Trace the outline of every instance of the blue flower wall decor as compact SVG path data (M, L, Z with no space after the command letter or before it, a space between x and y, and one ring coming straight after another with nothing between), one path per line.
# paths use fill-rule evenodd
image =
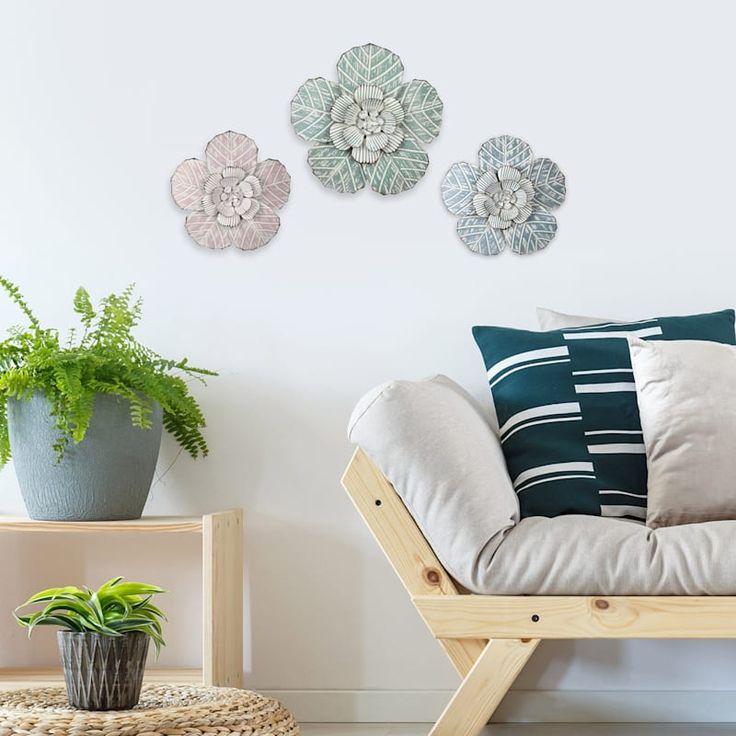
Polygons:
M525 255L546 248L555 235L557 227L556 219L550 211L560 206L566 197L565 177L557 165L548 158L534 158L530 146L518 137L502 135L490 139L481 146L478 156L478 166L463 162L454 164L443 179L441 187L443 201L450 212L458 216L457 231L460 238L471 251L483 255L497 255L508 246L515 253Z
M430 142L438 135L441 123L443 104L433 86L424 80L402 81L404 69L401 59L391 51L373 44L351 48L341 56L337 64L337 83L319 77L307 80L299 89L291 103L291 122L298 137L315 144L308 153L308 162L313 172L323 185L338 192L355 193L368 183L373 190L383 195L396 194L412 188L426 172L429 159L422 145Z

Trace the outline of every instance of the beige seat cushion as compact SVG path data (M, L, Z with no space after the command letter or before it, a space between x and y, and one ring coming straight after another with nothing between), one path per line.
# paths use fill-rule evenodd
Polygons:
M736 550L732 541L736 535L736 521L717 521L651 530L639 522L591 516L571 515L552 518L533 517L522 520L506 537L481 579L484 583L476 592L491 594L523 595L736 595Z

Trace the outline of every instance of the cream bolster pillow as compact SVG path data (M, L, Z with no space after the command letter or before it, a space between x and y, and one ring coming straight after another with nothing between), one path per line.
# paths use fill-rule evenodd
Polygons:
M446 376L437 376L423 381L395 381L372 389L357 405L350 420L348 432L349 439L364 450L395 488L444 567L462 585L475 592L482 591L491 559L507 533L519 520L518 500L508 475L498 439L471 396Z
M604 318L593 317L567 314L544 308L537 307L536 311L539 325L542 331L550 331L562 329L591 326L599 325L605 323L617 323L621 320L612 320Z
M630 335L629 343L648 467L648 494L647 525L652 528L715 520L736 519L736 346L704 341L645 341Z

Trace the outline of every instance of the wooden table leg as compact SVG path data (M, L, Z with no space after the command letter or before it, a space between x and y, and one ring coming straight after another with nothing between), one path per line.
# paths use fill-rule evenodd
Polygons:
M227 687L243 687L243 536L242 511L238 509L205 515L203 521L203 684Z

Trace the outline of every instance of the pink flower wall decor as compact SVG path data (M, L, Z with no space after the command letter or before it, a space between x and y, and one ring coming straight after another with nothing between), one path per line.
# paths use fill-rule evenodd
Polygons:
M254 140L243 134L227 130L211 139L205 148L205 160L187 159L178 166L171 178L171 190L174 201L180 208L190 211L185 220L186 231L200 245L213 249L222 249L232 245L243 250L254 250L267 244L278 232L280 221L277 211L287 202L290 192L290 176L283 163L269 158L258 163L258 150Z

